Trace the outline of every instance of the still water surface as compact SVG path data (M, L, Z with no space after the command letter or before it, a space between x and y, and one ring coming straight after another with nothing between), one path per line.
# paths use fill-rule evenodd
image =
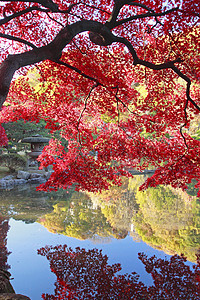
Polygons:
M199 238L200 226L199 203L195 196L189 195L178 190L174 190L169 187L160 187L156 189L150 189L144 192L139 192L138 187L144 179L140 176L136 176L135 179L124 179L121 187L114 187L109 190L97 195L84 193L59 191L55 193L36 192L34 187L28 186L13 190L7 191L2 190L0 197L1 231L0 243L5 255L10 252L7 256L7 265L9 265L9 271L13 277L12 284L16 292L29 296L33 300L41 299L43 293L53 294L56 277L50 270L49 263L46 258L37 254L38 249L47 245L66 244L72 248L81 247L88 249L96 248L103 250L103 254L107 254L109 264L121 263L122 267L121 273L130 273L134 271L138 273L145 284L152 284L151 278L145 271L144 266L138 258L138 252L145 252L148 256L167 257L176 253L183 253L187 255L190 264L195 261L195 254L199 249ZM1 267L6 264L6 258L2 258ZM4 225L8 219L9 229Z

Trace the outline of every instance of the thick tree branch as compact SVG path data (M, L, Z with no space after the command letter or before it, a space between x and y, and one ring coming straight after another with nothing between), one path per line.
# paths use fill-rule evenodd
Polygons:
M71 4L67 10L61 10L57 9L56 11L54 10L49 9L51 8L46 9L36 6L29 7L25 9L18 12L14 13L13 14L9 16L5 16L4 18L0 20L0 25L6 24L7 23L12 20L16 18L24 15L30 12L35 11L43 12L48 13L61 13L65 14L70 13L72 9L76 4ZM29 1L32 2L34 1ZM28 2L27 0L26 2ZM35 2L37 2L36 0Z
M135 50L132 45L126 38L116 37L114 38L113 36L113 40L115 40L115 42L119 42L124 44L129 50L133 58L133 64L136 65L141 65L146 67L150 69L157 70L171 69L180 77L185 81L187 82L186 95L187 98L189 102L191 102L195 107L197 109L200 111L200 108L190 96L190 90L191 80L184 74L175 66L175 63L180 63L183 61L179 58L173 61L169 61L164 63L158 64L156 64L149 62L148 61L139 59Z
M116 23L117 18L121 9L123 6L132 2L134 1L126 0L115 0L114 6L112 11L111 15L105 25L109 28L114 28Z
M91 30L97 32L101 30L102 24L98 22L92 21L84 20L75 23L69 26L67 26L60 31L52 42L45 46L21 53L22 54L9 55L5 61L1 63L0 70L0 108L6 99L9 89L11 81L16 70L22 67L34 64L48 59L53 61L58 60L61 56L61 54L66 45L70 43L73 38L78 34L82 32Z
M133 58L133 65L141 65L154 70L171 69L188 83L188 87L186 92L188 101L192 103L198 110L200 110L199 106L190 98L190 79L179 70L174 64L182 61L179 59L159 64L155 64L139 58L131 43L125 38L115 36L109 29L108 27L96 21L82 20L65 27L60 31L52 42L45 46L37 48L34 45L23 40L18 40L34 48L34 49L23 53L9 56L0 66L0 108L6 99L12 78L16 70L22 67L37 63L48 59L64 65L80 74L86 78L94 81L98 84L100 84L96 78L92 78L76 68L60 61L61 54L66 45L69 44L76 35L85 31L90 31L90 38L95 44L103 46L112 44L112 43L116 42L124 44L129 50ZM116 0L116 4L119 7L128 3L130 4L132 1ZM155 17L155 16L168 14L171 10L169 10L160 14L150 14ZM19 38L16 38L9 36L10 39L16 40ZM40 4L40 2L34 1Z

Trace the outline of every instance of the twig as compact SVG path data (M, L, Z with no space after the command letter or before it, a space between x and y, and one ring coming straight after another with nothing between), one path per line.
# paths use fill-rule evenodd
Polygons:
M78 139L78 140L81 146L82 144L82 142L81 141L79 128L80 122L84 112L86 110L87 106L88 99L90 98L92 92L99 84L97 83L93 85L90 90L86 98L85 97L84 106L83 110L82 110L78 120L77 123Z
M96 84L103 86L104 86L104 85L100 83L97 79L88 75L84 73L79 69L73 66L71 66L71 65L60 60L55 60L53 61L61 65L65 66L70 69L76 72L85 78L93 81L97 83Z
M61 23L49 15L48 11L47 13L46 13L49 18L50 19L58 24L62 27L64 28L65 26Z
M81 54L86 55L86 53L81 50L78 46L74 40L72 40L72 42L75 46L80 52Z
M10 40L25 44L26 45L34 49L38 48L32 43L25 40L21 38L15 37L11 35L0 33L0 37Z

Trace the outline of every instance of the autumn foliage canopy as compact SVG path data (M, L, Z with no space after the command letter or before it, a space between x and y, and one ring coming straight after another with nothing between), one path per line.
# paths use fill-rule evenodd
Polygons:
M47 183L41 186L45 189L67 188L75 183L77 189L85 189L91 191L97 191L108 188L112 184L120 184L120 175L130 176L129 169L137 169L141 171L147 168L152 168L156 170L153 176L147 180L141 188L163 184L168 184L185 189L193 178L200 188L200 142L191 132L191 124L195 124L200 110L200 29L199 25L200 15L199 0L137 0L86 0L82 1L74 0L69 1L61 0L23 0L21 1L0 1L0 36L1 40L0 97L1 110L0 119L1 124L22 119L26 121L37 122L44 119L52 134L60 132L60 138L52 138L40 157L41 166L52 165L54 171ZM7 142L4 130L0 128L1 146Z

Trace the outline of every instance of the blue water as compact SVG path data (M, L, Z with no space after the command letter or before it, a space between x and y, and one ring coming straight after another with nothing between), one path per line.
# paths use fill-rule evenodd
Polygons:
M16 293L20 293L30 297L33 300L40 300L42 293L48 293L50 294L54 292L54 283L56 279L55 275L50 271L49 264L46 258L37 254L37 249L46 245L66 244L74 248L78 246L87 249L94 248L103 249L103 254L107 254L109 258L109 264L117 263L121 263L122 267L121 273L130 273L134 271L138 273L145 284L151 284L151 278L145 271L143 265L138 258L138 252L144 252L149 256L155 255L162 258L167 256L164 252L156 250L152 248L143 242L134 241L131 236L127 236L125 239L119 240L112 238L103 239L99 238L97 243L90 240L84 240L84 241L58 234L51 233L39 223L26 224L22 221L17 221L11 218L9 222L10 229L8 233L7 246L8 250L12 252L9 256L8 262L11 266L10 271L14 279L11 281Z

